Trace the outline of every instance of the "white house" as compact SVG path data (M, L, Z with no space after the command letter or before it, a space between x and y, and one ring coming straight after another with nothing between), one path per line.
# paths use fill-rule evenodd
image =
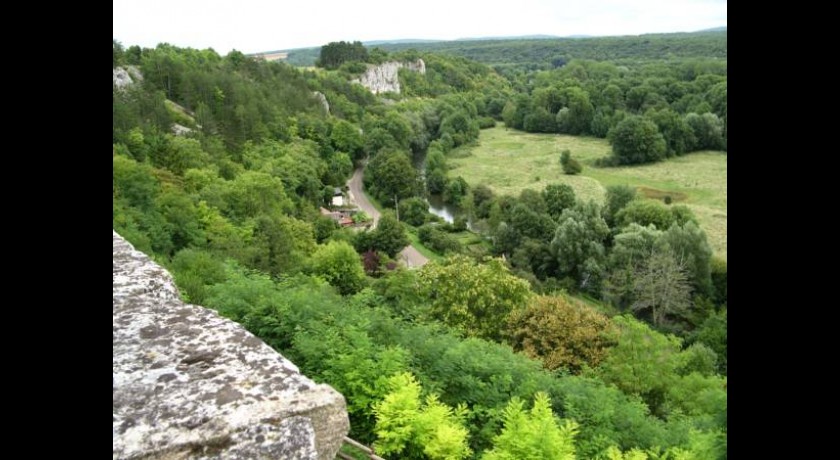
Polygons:
M339 207L344 205L344 199L343 194L341 188L335 186L334 190L334 194L331 201L332 206L337 206Z

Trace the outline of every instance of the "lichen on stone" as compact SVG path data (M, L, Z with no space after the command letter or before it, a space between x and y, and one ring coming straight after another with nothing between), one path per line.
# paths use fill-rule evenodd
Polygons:
M343 396L327 385L317 384L301 374L296 366L237 324L204 307L183 304L170 274L113 232L113 459L172 459L193 458L216 459L333 459L350 428Z

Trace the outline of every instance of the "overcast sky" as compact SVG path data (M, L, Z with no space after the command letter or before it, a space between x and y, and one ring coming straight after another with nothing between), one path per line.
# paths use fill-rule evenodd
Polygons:
M529 35L540 34L563 36L574 35L634 35L646 33L685 32L727 25L727 2L722 0L415 0L408 2L393 0L272 0L113 0L113 37L126 46L136 45L150 48L164 41L180 47L211 48L224 55L233 48L246 53L323 45L332 41L374 40L415 38L448 40L469 37Z

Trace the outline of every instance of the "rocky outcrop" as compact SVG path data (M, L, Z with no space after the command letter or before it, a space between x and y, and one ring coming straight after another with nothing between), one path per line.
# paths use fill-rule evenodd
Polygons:
M174 135L185 136L193 132L193 129L190 128L179 124L177 123L173 123L171 129Z
M415 62L404 62L390 61L377 65L369 65L365 73L361 75L359 79L353 81L361 84L375 94L386 92L400 93L401 89L398 76L398 70L402 67L425 75L426 71L424 60L418 58Z
M170 274L114 232L113 237L113 459L333 459L350 427L343 396L327 385L316 384L300 373L297 367L240 326L203 307L182 303Z
M118 67L113 69L113 84L116 88L121 90L135 83L135 81L142 81L143 77L139 69L134 66L128 66L124 67Z
M417 72L421 74L425 75L426 69L425 63L422 59L418 58L415 62L407 62L403 63L404 67L409 70Z
M318 100L321 104L324 109L325 113L325 114L329 115L330 113L330 107L325 95L319 91L314 91L313 94Z

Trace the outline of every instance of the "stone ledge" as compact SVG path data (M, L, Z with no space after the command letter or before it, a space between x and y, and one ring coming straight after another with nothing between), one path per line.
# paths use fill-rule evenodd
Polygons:
M171 276L162 268L114 232L113 239L113 459L334 459L350 427L343 396L327 385L316 384L301 374L296 366L237 324L206 308L181 302Z

